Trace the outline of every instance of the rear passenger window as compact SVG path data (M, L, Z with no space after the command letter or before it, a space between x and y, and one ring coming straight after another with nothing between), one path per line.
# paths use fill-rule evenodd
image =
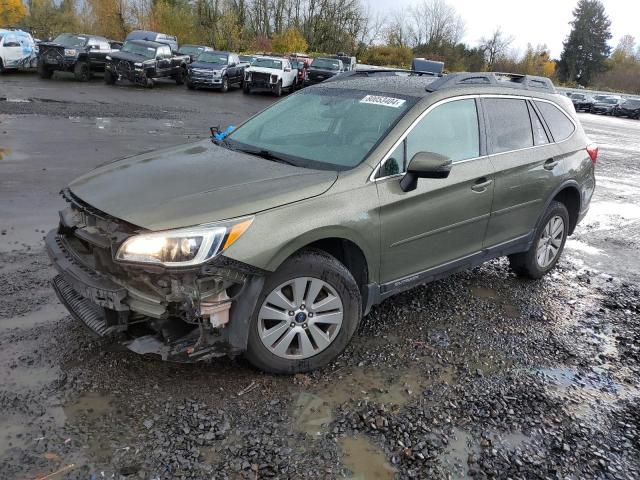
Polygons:
M487 113L490 126L491 138L491 153L498 153L525 148L533 146L533 138L531 122L525 100L501 98L488 98L483 100Z
M528 106L530 115L532 128L533 132L534 145L541 145L548 144L549 140L545 130L539 118L537 113L530 104Z
M542 114L548 126L555 141L559 142L568 138L574 132L575 128L574 124L569 119L559 108L552 104L547 102L535 101L536 105Z
M423 118L407 136L406 157L409 163L417 152L432 152L446 156L454 162L477 157L479 156L479 131L476 105L474 99L464 99L445 103L435 108Z

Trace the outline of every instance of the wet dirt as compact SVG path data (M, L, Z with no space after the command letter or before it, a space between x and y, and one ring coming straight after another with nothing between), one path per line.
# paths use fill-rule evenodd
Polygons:
M394 478L396 471L388 462L383 452L369 440L363 437L347 437L340 440L339 444L342 451L342 463L351 473L347 473L347 478L362 480L390 480Z
M244 361L221 359L206 365L171 365L140 357L87 334L61 307L47 284L53 273L42 247L42 235L55 225L62 202L57 193L70 179L103 162L142 151L207 137L209 125L236 123L274 101L270 96L190 92L165 83L150 92L134 88L107 88L100 79L81 85L64 78L44 82L29 74L3 77L0 96L12 99L41 98L57 101L0 102L0 147L10 152L0 163L0 445L0 478L36 478L60 471L53 478L193 478L533 478L640 479L640 321L640 189L640 122L580 114L589 137L600 144L596 193L589 214L570 239L558 269L537 283L514 277L502 259L384 301L366 317L345 353L333 363L311 374L293 377L264 375L248 367Z

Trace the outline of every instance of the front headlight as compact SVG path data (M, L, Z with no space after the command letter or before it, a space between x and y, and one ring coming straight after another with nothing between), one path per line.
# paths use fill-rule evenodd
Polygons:
M121 245L116 254L117 261L164 265L168 267L178 267L198 265L210 260L233 244L238 238L244 234L253 221L253 217L247 217L233 221L138 235L129 238Z
M108 61L111 61L112 59L112 57L108 55L104 58Z
M134 66L140 68L144 65L141 63L134 63Z
M64 49L64 55L67 56L76 56L77 54L77 50L75 49Z

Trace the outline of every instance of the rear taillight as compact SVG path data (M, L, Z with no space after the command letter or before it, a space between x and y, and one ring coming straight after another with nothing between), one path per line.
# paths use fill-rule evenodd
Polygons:
M597 161L598 154L599 148L597 144L591 144L586 147L586 150L593 164L595 165Z

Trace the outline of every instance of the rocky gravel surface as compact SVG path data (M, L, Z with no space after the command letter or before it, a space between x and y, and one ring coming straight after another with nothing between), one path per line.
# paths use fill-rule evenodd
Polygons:
M39 241L39 231L22 242L23 225L0 209L4 242L0 258L0 478L140 479L389 478L640 479L640 289L638 256L640 197L637 193L640 122L581 115L588 134L602 145L598 171L599 188L590 215L575 233L556 271L539 281L526 281L513 276L502 259L389 299L364 318L356 336L343 356L327 367L303 376L271 376L253 370L241 359L220 359L208 364L188 365L167 363L140 357L90 335L60 307L47 283L53 274ZM50 119L57 131L69 133L69 149L86 140L74 136L76 125L54 114ZM89 88L100 101L111 102L98 84L81 87L60 80L64 88ZM160 98L179 108L181 90L165 88ZM20 113L17 121L47 119L47 110ZM198 92L224 110L227 97ZM60 186L47 178L41 190L55 192ZM8 93L29 97L28 84ZM186 118L182 133L198 128ZM242 95L233 91L228 102L238 102ZM0 161L0 183L4 169L16 168ZM44 229L34 223L28 231ZM33 90L41 81L32 79Z

